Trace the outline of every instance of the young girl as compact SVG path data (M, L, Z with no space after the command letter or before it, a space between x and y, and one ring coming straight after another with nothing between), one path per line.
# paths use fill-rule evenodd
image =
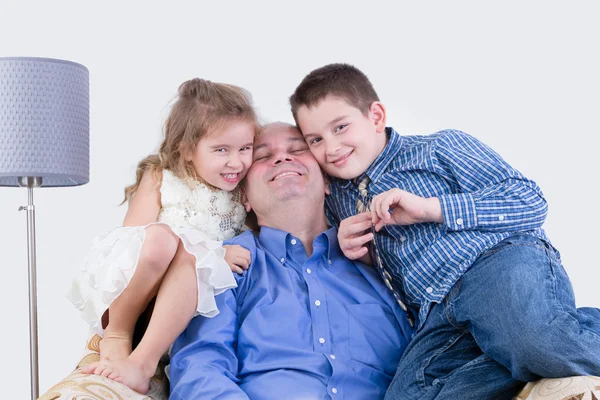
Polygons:
M165 124L165 136L157 155L150 155L139 163L136 174L136 183L125 189L125 199L130 202L123 226L95 239L81 275L75 280L69 297L90 324L103 338L100 344L100 361L84 368L83 372L101 375L118 381L141 393L146 393L161 357L184 329L194 315L215 316L218 312L214 296L237 285L231 270L240 273L249 266L250 254L240 246L221 246L222 241L239 233L245 218L238 187L251 164L253 139L258 125L249 94L239 87L193 78L179 87L179 96ZM132 352L132 338L136 320L155 296L156 300L148 327L138 346ZM109 321L104 330L103 317Z

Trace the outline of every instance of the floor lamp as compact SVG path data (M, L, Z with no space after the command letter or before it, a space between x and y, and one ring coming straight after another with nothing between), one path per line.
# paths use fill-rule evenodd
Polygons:
M28 250L30 362L31 396L33 400L39 397L36 258L35 229L35 210L33 202L33 189L37 187L58 187L83 185L89 181L89 71L82 65L65 60L23 57L0 58L0 186L26 187L28 191L28 204L18 209L27 211L27 246Z

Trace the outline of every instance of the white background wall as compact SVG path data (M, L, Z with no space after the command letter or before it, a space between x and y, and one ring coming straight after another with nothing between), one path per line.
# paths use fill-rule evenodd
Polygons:
M72 370L83 348L87 329L65 297L71 277L83 259L93 237L120 224L126 208L118 207L124 186L132 181L136 162L157 147L169 103L181 82L196 76L239 85L250 90L264 119L292 121L287 100L300 80L313 69L331 62L351 62L368 74L389 112L389 123L402 134L426 134L445 128L460 128L487 143L541 186L551 207L545 229L563 255L564 263L572 279L579 306L600 306L598 247L598 152L600 80L598 5L596 1L520 1L386 2L373 0L355 3L306 1L288 2L165 2L151 6L142 2L72 1L1 2L0 7L0 56L29 56L61 58L85 64L90 70L91 110L91 182L83 187L36 190L35 197L37 216L40 387L42 393ZM27 399L29 386L26 215L16 209L27 201L26 189L0 188L0 316L2 399Z

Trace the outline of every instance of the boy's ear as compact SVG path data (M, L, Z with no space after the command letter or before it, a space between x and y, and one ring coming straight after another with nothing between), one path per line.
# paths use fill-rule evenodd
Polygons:
M369 111L369 117L373 122L376 128L376 132L380 133L385 131L386 123L386 110L384 105L380 101L376 101L371 104Z

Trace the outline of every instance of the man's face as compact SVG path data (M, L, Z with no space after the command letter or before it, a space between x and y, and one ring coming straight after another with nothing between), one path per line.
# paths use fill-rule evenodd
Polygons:
M253 163L248 172L244 186L246 195L247 203L258 215L269 215L269 211L274 210L289 200L306 199L309 203L321 201L321 208L325 192L325 185L323 175L318 164L310 152L306 143L300 132L296 128L286 124L276 123L267 126L260 136L255 137ZM298 212L299 210L288 209L287 212Z
M386 140L385 129L385 111L379 102L374 102L366 116L358 109L342 99L330 96L311 107L301 106L297 111L297 122L313 155L326 173L332 176L344 179L353 179L362 175L385 147Z

